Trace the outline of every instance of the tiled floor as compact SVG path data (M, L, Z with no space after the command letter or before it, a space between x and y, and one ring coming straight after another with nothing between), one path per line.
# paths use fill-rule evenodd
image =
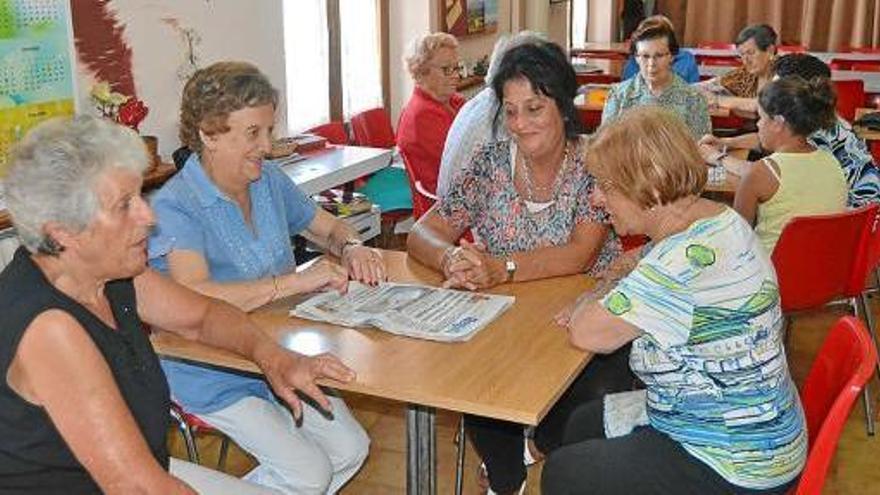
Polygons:
M404 408L401 404L352 395L346 399L372 439L371 455L359 475L344 489L343 494L405 494L405 431ZM826 484L825 494L854 495L880 493L880 469L877 461L880 450L877 437L866 437L862 403L857 403L848 421ZM793 322L789 358L795 379L799 384L805 376L813 357L830 325L843 311L828 310L815 314L797 316ZM453 494L455 459L455 446L453 442L459 415L441 412L438 415L438 494ZM479 493L476 476L479 460L469 447L466 459L464 490L466 494ZM251 468L254 463L237 448L232 447L227 467L229 472L239 475ZM215 463L220 441L207 437L198 441L206 466ZM526 494L539 494L540 468L539 464L530 468ZM184 456L185 451L177 434L169 434L173 455ZM876 412L880 404L877 399L880 388L876 379L871 382ZM880 303L875 299L872 303L874 314L880 317Z

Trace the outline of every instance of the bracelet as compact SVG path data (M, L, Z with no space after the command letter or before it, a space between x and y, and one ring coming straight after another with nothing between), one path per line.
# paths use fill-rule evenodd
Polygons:
M342 257L346 248L350 247L359 246L363 246L363 241L358 238L350 238L345 240L340 250L340 257Z
M444 250L440 260L440 265L441 271L445 272L447 267L457 256L461 248L459 246L451 245Z

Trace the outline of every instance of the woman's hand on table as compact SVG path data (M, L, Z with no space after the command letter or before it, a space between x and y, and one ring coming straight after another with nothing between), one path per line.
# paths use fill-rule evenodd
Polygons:
M470 290L476 290L491 287L504 282L507 278L504 262L490 255L486 250L485 246L480 243L471 243L465 240L461 240L460 245L450 257L450 260L444 268L446 279L443 286L447 288L464 288Z
M266 341L265 349L258 351L256 362L261 369L274 392L290 406L295 418L300 419L302 412L301 399L296 395L299 392L313 399L324 411L331 411L331 405L317 383L318 379L330 379L345 383L356 379L356 374L335 356L330 354L321 354L314 356L305 356L285 349L270 341Z
M387 280L387 273L384 259L380 251L376 249L361 245L351 245L344 248L342 255L342 262L352 280L355 280L370 285L374 285Z
M335 290L341 293L347 292L349 280L349 273L345 268L337 264L326 261L323 261L313 264L305 270L297 274L304 282L304 288L301 292L309 292L329 290Z

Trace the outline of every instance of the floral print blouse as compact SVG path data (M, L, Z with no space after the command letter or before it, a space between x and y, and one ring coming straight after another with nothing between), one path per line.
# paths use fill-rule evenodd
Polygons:
M545 247L567 244L575 225L587 222L608 223L607 212L591 204L590 196L596 184L595 178L587 171L583 161L583 141L578 142L573 153L569 153L553 203L544 209L533 213L528 210L524 199L515 189L512 172L511 155L511 140L502 140L488 143L477 148L469 163L458 170L444 195L439 198L437 209L439 215L457 229L472 229L493 256L503 256ZM592 275L597 274L620 253L620 242L610 228L609 234L594 264L587 272Z

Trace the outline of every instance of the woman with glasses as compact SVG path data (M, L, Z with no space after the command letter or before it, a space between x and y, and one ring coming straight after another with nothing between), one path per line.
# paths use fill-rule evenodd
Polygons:
M691 87L673 71L673 58L680 50L670 23L658 22L650 18L642 22L631 37L631 51L639 67L639 73L633 78L614 85L609 92L602 115L602 124L612 121L627 109L635 106L646 105L655 105L671 109L686 124L694 138L698 139L711 129L707 101L698 89Z
M699 82L700 77L699 68L695 57L689 50L678 50L672 56L672 70L686 82L690 84ZM640 25L643 26L665 24L672 32L670 39L673 45L677 45L677 38L675 37L673 25L668 17L661 15L656 15L644 19ZM639 66L634 56L630 56L627 61L621 74L621 80L627 80L632 78L638 74L639 70Z
M456 170L446 191L413 228L408 240L408 253L423 264L442 272L449 287L477 290L503 284L585 272L598 275L620 251L619 243L608 227L604 211L593 206L588 199L596 184L582 161L584 141L579 137L580 125L574 102L577 86L575 74L563 50L553 43L537 42L511 48L502 58L492 79L492 90L500 103L494 122L503 122L511 138L488 142L478 147L469 161ZM476 448L483 459L492 493L516 493L522 489L526 476L524 438L522 425L467 415L467 429ZM593 360L534 431L534 447L545 454L560 444L562 428L575 405L606 392L630 387L633 381L626 364L626 349L603 358ZM469 228L481 242L474 244L460 238Z
M412 183L420 182L429 193L435 194L441 158L447 134L457 113L466 100L456 91L459 80L459 67L458 42L454 36L446 33L431 33L417 38L411 42L408 53L404 60L415 85L412 95L400 115L397 131L397 145L405 161ZM417 219L431 205L420 200L414 191L414 213Z
M700 83L698 87L709 93L707 97L713 105L731 109L744 116L754 117L757 111L756 100L759 90L773 78L772 66L777 54L777 34L771 26L764 24L746 26L738 35L735 42L737 52L742 62L741 66L730 71L721 76Z

